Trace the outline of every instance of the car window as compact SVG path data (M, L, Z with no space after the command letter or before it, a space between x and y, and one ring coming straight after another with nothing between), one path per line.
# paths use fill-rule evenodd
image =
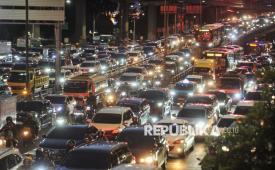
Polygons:
M9 170L10 169L16 166L20 161L18 163L18 157L16 155L12 154L13 155L8 155L7 158L7 162Z
M130 110L126 112L125 112L123 116L123 121L131 119L131 111Z

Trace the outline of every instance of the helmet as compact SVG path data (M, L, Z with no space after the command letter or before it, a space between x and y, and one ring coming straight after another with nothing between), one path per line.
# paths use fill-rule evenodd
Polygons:
M11 116L7 116L9 117L6 117L6 122L12 122L13 120Z

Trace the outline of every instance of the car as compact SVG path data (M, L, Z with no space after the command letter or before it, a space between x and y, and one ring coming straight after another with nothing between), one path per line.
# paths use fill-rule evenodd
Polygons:
M50 94L46 96L45 95L45 99L50 101L54 109L54 112L65 112L63 111L67 109L68 113L73 113L75 100L72 97L70 101L70 98L68 96L56 94Z
M197 83L198 92L201 93L203 93L205 88L205 83L203 77L204 76L198 75L188 75L184 78L188 80L188 81L192 81Z
M129 165L134 159L126 144L125 143L113 142L96 142L91 144L83 146L76 148L70 152L69 153L67 158L64 164L65 165L56 169L59 170L68 170L83 169L92 170L90 169L97 170L101 170L106 169L110 170L117 169L123 164Z
M139 91L138 97L140 98L144 98L148 101L150 106L150 110L151 122L155 122L166 115L169 115L171 111L172 105L173 103L172 98L168 91L163 89L147 89L149 90L144 90L140 92Z
M191 125L186 121L182 119L170 118L165 118L155 123L158 125L168 126L171 130L172 129L172 134L169 130L164 136L168 142L169 148L169 154L167 154L171 157L180 157L186 155L188 152L189 151L193 150L195 145L195 131L193 125ZM178 132L180 127L185 127L186 129L186 131L182 134L177 135L173 134Z
M19 149L15 148L1 148L0 151L0 169L3 170L16 170L22 167L23 165L23 156L20 154Z
M244 100L248 101L246 100L257 101L264 101L264 99L262 93L264 92L257 90L259 91L248 91L245 95L245 96Z
M182 80L178 82L171 88L170 93L173 97L173 104L180 107L183 107L185 101L188 96L191 96L195 94L197 90L197 83L195 82L190 81L186 80Z
M224 92L223 91L215 90L211 90L207 92L207 94L211 94L215 95L218 101L220 112L222 114L227 114L227 112L231 110L232 105L232 101L231 97Z
M125 72L126 73L138 73L144 75L144 76L147 75L147 70L143 67L128 67Z
M168 150L167 142L164 137L156 135L145 135L145 128L143 127L138 127L134 126L132 127L128 127L123 130L117 137L117 141L122 142L127 142L129 148L132 153L136 159L136 163L139 164L148 164L156 167L157 168L161 168L165 169L167 164Z
M189 105L191 104L195 106L196 105L203 105L209 107L209 108L213 113L215 118L217 119L220 114L220 110L219 103L216 96L212 94L196 94L192 96L188 96L186 100L184 105Z
M104 131L105 135L108 139L112 139L126 127L131 125L134 114L131 109L130 107L110 106L112 107L105 107L99 110L94 116L90 124L91 125L103 131Z
M138 63L144 60L144 56L143 56L142 52L138 51L130 51L132 52L128 52L128 59L127 60L129 64L133 64Z
M146 59L147 58L154 56L156 53L157 52L156 47L152 46L144 46L143 49Z
M243 117L231 115L222 115L224 116L220 117L216 124L214 125L210 134L212 136L217 136L215 137L222 135L220 134L228 133L232 133L235 132L236 134L238 129L234 129L234 128L240 120Z
M82 73L95 73L99 72L100 68L100 63L96 61L86 61L81 64L80 65L80 69Z
M239 115L245 117L246 117L246 115L251 113L252 109L255 104L255 101L250 100L246 100L244 101L239 101L236 106L233 112L231 113L234 115Z
M116 64L119 66L122 66L127 65L127 61L126 63L127 59L127 57L128 57L126 53L115 53L112 57L112 59L116 60Z
M94 127L85 125L69 125L65 126L57 126L51 129L47 134L42 136L43 138L39 145L39 149L44 152L47 151L51 154L49 155L52 160L57 162L61 161L62 158L63 160L62 154L66 149L68 140L74 140L76 143L76 147L86 144L84 140L88 134L91 135L97 134L98 130Z
M146 100L147 99L132 97L130 98L124 98L118 101L117 105L119 106L126 107L130 107L135 115L139 119L139 123L142 125L150 121L150 106Z
M37 119L40 130L41 128L45 128L51 126L52 126L54 117L54 111L53 107L49 101L45 100L30 100L28 101L23 101L17 102L16 109L18 113L18 123L21 116L23 117L27 116L27 112L33 112L35 116ZM24 113L25 114L20 114L20 113Z
M200 105L194 105L190 104L190 105L185 106L180 110L176 116L177 119L183 119L187 121L195 127L195 135L198 136L202 136L207 135L210 131L212 126L215 121L216 118L215 118L213 113L209 108L208 106Z
M125 72L127 73L123 73L120 77L118 82L117 83L118 86L122 85L126 85L129 86L134 89L142 89L143 87L144 76L142 74L138 73L133 73Z

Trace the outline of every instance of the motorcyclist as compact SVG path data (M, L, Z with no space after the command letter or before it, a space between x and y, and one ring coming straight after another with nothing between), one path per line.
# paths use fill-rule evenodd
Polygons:
M6 124L1 128L0 133L4 132L4 136L6 141L6 147L12 147L16 145L16 137L15 139L16 133L16 129L15 124L12 119L12 117L8 116L6 119Z
M138 126L139 124L138 117L133 117L132 120L132 124L131 122L130 126Z
M34 137L38 137L39 129L39 127L37 121L34 120L32 115L31 114L27 114L27 118L26 119L23 123L23 127L30 127L32 131L32 133L36 136Z
M99 141L108 141L108 138L107 138L102 130L99 130L97 134L97 136L96 140Z

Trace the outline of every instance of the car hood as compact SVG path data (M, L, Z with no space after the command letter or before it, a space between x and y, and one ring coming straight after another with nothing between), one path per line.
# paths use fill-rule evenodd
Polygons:
M53 139L45 138L47 139L43 139L39 145L39 147L45 148L48 149L59 149L61 150L66 149L66 144L68 140L69 139ZM79 140L77 142L76 140L76 145L78 145L82 142Z
M100 130L107 131L118 129L122 127L122 125L120 124L106 124L96 123L92 123L90 124Z

